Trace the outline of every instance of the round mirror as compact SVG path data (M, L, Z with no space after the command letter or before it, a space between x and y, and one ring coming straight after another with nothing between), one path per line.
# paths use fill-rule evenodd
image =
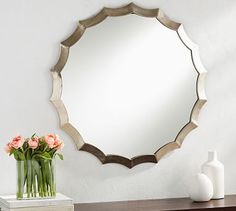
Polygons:
M89 147L83 149L93 153L105 163L102 157L113 153L113 163L116 157L118 163L123 163L122 159L130 161L126 166L132 167L132 161L136 158L144 159L143 155L150 155L146 161L155 162L155 153L170 143L175 143L182 130L191 123L194 104L200 100L196 88L200 74L196 70L193 64L191 51L173 29L167 28L155 18L147 18L131 14L126 16L116 17L109 17L99 24L85 30L82 26L83 36L69 49L67 61L64 66L63 71L52 71L61 74L63 87L60 98L64 104L64 111L66 115L67 132L70 125L69 133L73 138L81 141L81 150L87 142ZM191 130L187 129L183 137Z

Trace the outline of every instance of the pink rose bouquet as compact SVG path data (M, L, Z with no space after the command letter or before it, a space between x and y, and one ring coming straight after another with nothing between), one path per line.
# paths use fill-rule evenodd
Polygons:
M63 155L57 152L64 147L64 143L57 134L49 134L45 136L39 137L34 133L30 138L23 138L22 136L18 136L14 138L9 142L5 145L5 150L10 156L14 154L14 157L17 161L17 199L22 199L26 195L27 198L34 197L55 197L56 193L54 165L54 159L57 155L63 161Z

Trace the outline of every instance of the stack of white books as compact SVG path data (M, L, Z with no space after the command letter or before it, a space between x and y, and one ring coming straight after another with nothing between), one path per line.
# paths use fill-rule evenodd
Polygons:
M22 200L17 200L15 195L4 196L0 196L0 205L1 211L74 211L74 207L72 199L65 196L63 194L57 193L57 197L50 199L42 199Z

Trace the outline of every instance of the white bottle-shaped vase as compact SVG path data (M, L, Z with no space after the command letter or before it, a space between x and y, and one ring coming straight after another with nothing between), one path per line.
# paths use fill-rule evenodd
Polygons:
M202 165L202 173L203 173L208 176L208 177L211 181L213 185L213 194L212 199L220 199L224 198L224 167L222 163L217 160L217 152L215 151L209 151L208 154L208 161Z

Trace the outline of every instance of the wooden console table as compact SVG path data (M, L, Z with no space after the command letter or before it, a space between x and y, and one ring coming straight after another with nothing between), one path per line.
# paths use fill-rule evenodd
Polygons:
M208 202L197 203L188 198L161 199L153 200L126 201L118 202L91 203L83 203L75 204L75 211L156 211L163 210L167 211L168 210L172 211L189 210L201 211L204 210L214 210L218 211L227 210L236 211L236 195L225 196L225 199L217 200L212 200Z

